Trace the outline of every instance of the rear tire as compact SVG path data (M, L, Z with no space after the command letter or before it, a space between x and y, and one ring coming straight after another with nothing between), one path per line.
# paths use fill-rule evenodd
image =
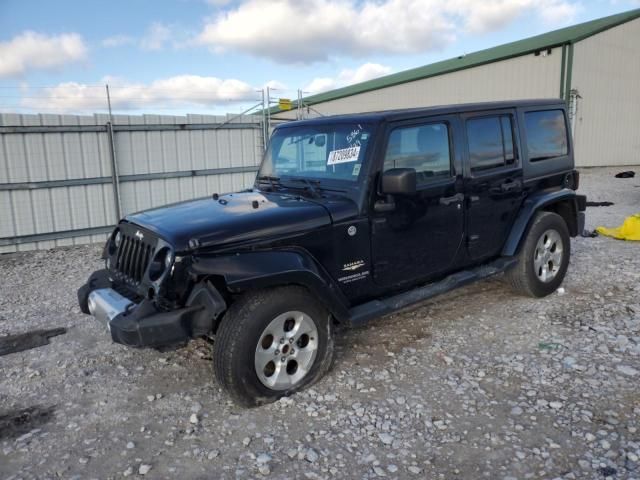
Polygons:
M305 388L317 381L329 370L333 355L332 321L329 312L301 286L286 286L246 293L230 306L218 329L213 346L213 358L215 375L222 386L238 404L248 407L266 404Z
M564 278L568 267L570 256L570 237L567 225L562 217L555 213L542 211L535 214L523 245L517 257L517 264L505 273L505 278L515 292L521 294L533 297L544 297L554 292L560 285Z

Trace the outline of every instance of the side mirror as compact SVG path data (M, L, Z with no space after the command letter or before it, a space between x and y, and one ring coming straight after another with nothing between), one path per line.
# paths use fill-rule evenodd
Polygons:
M412 168L395 168L385 171L382 175L381 190L384 195L412 195L416 193L416 171Z

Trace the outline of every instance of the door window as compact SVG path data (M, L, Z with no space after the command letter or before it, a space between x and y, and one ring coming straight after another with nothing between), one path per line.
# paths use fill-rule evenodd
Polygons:
M481 171L505 166L515 163L515 153L511 115L501 115L488 117L474 118L467 120L466 124L471 170L473 172Z
M543 160L564 156L568 155L568 149L567 132L564 115L562 110L548 110L546 111L534 111L525 113L525 123L529 160L533 162Z
M451 169L451 161L448 126L446 123L432 123L426 125L402 127L394 129L389 137L384 163L384 171L394 168L412 168L416 170L418 185L427 183L435 178L449 177Z

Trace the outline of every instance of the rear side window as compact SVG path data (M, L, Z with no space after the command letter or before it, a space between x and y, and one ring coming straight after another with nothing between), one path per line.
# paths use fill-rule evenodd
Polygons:
M493 116L468 119L466 124L471 170L473 172L481 171L510 165L515 162L512 122L510 115Z
M440 178L450 176L451 165L448 127L446 123L433 123L424 125L396 128L390 134L384 162L384 170L395 168L412 168L416 169L418 185L427 183L434 177Z
M546 111L525 112L525 123L529 160L533 162L543 160L564 156L568 155L568 149L567 132L564 114L562 110L550 110Z

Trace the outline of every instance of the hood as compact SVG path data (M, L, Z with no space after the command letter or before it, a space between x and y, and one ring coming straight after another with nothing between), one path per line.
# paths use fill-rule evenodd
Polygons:
M355 209L355 204L350 200L330 201L326 207L319 203L293 195L252 191L221 195L216 199L210 197L183 202L128 215L124 221L134 223L155 233L172 244L177 252L186 251L196 246L202 247L214 245L221 245L301 232L329 225L332 221L329 211L334 210L342 211ZM352 203L354 208L337 208L338 204Z

